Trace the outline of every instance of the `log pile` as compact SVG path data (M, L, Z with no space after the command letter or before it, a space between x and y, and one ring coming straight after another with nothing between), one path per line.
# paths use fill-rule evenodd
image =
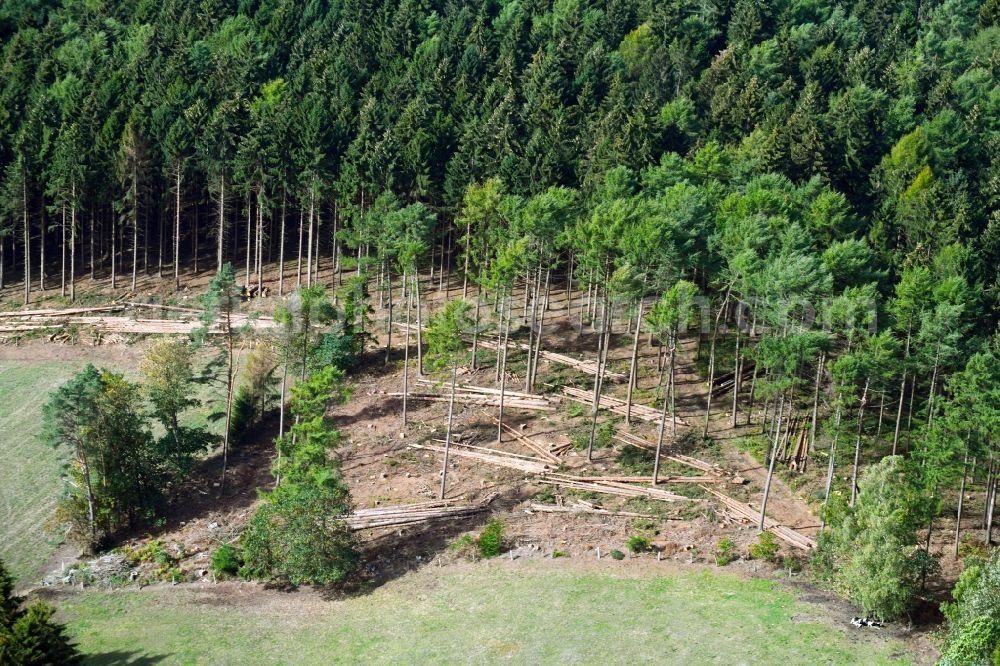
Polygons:
M550 465L546 460L490 449L453 442L449 449L449 455L482 461L496 466L520 471L532 474L544 474L549 471ZM408 446L414 449L432 451L441 453L445 451L445 446L414 444Z
M809 551L816 548L816 541L770 518L765 517L764 527L776 536L794 547ZM709 493L721 502L726 509L737 519L743 522L757 523L759 519L759 510L751 505L741 502L712 489L702 486L703 490Z
M504 391L504 407L540 411L555 411L561 402L559 398L513 391ZM455 402L459 404L499 407L500 403L500 390L491 388L462 384L456 387ZM443 402L447 402L451 399L449 389L441 393L419 392L411 392L407 394L409 399ZM402 392L390 392L385 395L396 397L404 396ZM433 387L433 383L426 380L419 380L419 384Z
M658 409L632 402L631 416L648 422L659 423L661 414ZM626 401L608 396L602 395L599 404L600 408L624 416L627 412ZM564 387L563 392L568 398L576 402L587 405L592 405L593 399L593 391L571 387ZM684 421L678 418L678 424L685 425Z
M717 376L713 379L712 388L712 392L713 398L717 398L732 390L735 385L735 371L731 371ZM754 361L748 361L743 364L740 381L741 387L752 378L755 365Z
M494 494L477 504L469 505L458 505L455 500L430 501L404 505L359 509L343 519L351 529L355 530L394 527L435 520L463 518L484 511L496 495Z
M105 333L128 334L161 334L186 335L202 324L196 317L199 311L187 308L138 303L81 308L24 310L0 313L0 333L22 333L31 331L77 327ZM271 328L276 324L271 316L253 318L244 314L234 314L230 320L234 327L249 326L256 330ZM112 313L123 313L131 309L157 309L180 312L188 316L176 319L146 318ZM221 334L221 327L217 324L208 328L211 334Z

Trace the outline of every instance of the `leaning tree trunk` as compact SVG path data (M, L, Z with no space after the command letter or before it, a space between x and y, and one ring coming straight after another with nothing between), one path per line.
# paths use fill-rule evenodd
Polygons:
M815 448L815 444L818 415L819 395L822 376L822 371L825 359L825 352L821 351L819 357L817 365L816 377L814 387L813 404L810 433L809 453L813 452Z
M859 406L859 412L855 446L854 460L852 472L852 482L850 506L854 508L857 495L857 480L859 468L860 449L863 427L863 422L868 390L870 382L870 378L866 378L866 382Z
M603 330L599 347L597 372L595 377L593 401L591 411L591 424L587 454L588 461L592 461L592 453L596 435L597 419L600 401L603 377L605 369L610 339L610 297L606 287L605 292L603 318Z
M712 401L713 386L715 369L715 352L720 320L727 307L731 292L731 285L727 289L726 294L715 319L712 336L710 344L709 363L708 391L705 418L703 430L703 438L707 438L709 429ZM701 337L699 333L699 346Z
M784 393L782 393L779 401L778 412L778 423L775 434L774 443L771 449L768 473L766 479L761 505L758 528L761 533L765 530L766 508L776 460L778 452L778 446L780 441L781 425L784 409Z
M652 484L655 488L658 482L658 476L663 442L670 395L669 385L664 393L659 425L652 478Z
M739 303L737 303L736 328L736 338L733 387L731 414L731 428L735 429L737 427L738 409L738 401L741 384L743 361L740 355L741 343L740 310Z
M631 409L632 405L633 391L637 383L637 364L639 343L644 302L641 296L637 305L636 328L634 335L630 364L630 368L626 400L626 417L625 421L627 425L631 425Z
M445 446L443 461L439 499L443 500L445 498L447 473L452 433L455 395L456 391L458 362L456 360L453 365L447 424Z
M900 383L900 391L895 426L892 449L892 455L896 455L901 432L903 406L906 390L907 372L905 366ZM908 329L905 348L904 359L908 359L911 339L910 331Z
M415 268L413 277L416 300L416 327L417 362L418 376L424 376L422 341L422 321L419 274L419 270Z
M834 422L834 434L830 449L828 466L825 484L825 493L823 505L824 510L828 507L835 467L835 459L839 435L841 415L841 409L840 398L838 395L837 406ZM821 531L825 528L826 522L825 510L821 518Z
M502 442L503 424L503 415L506 387L507 334L509 335L512 302L513 298L512 295L504 296L501 302L500 323L500 332L504 333L502 342L498 331L498 359L497 363L498 375L498 379L500 383L500 389L497 442ZM505 327L504 304L507 310L506 319L506 329Z

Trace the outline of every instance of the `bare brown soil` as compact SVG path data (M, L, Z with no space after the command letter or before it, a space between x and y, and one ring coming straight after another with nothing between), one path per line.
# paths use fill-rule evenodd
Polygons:
M452 566L465 557L447 547L463 534L477 531L491 514L504 520L514 556L524 559L541 559L566 554L570 566L583 566L614 549L623 550L630 535L649 535L657 552L639 559L644 567L663 558L679 566L713 564L716 543L729 536L744 555L757 538L756 526L732 521L694 488L694 500L665 506L656 502L639 503L616 496L585 496L606 509L659 514L655 520L584 514L531 513L527 506L543 491L546 501L576 501L573 492L547 489L544 483L513 470L497 468L465 458L452 457L448 472L448 496L474 502L496 493L488 514L406 527L363 532L365 585L378 585L427 564ZM356 507L385 506L437 498L442 459L438 453L414 450L408 446L444 438L447 403L410 400L408 425L401 424L401 399L386 394L402 391L403 333L394 330L392 358L384 363L384 332L380 334L350 381L355 390L349 401L331 412L343 438L338 454ZM155 537L178 559L180 569L194 578L206 572L210 554L219 544L235 540L258 500L258 491L270 488L277 419L272 417L259 427L246 445L232 449L225 489L220 486L221 458L216 454L204 460L185 484L175 490L165 525L127 540L135 548ZM759 431L759 426L729 427L729 396L714 401L708 441L700 440L708 386L695 365L697 339L682 340L677 361L677 410L681 425L672 449L722 465L749 480L744 487L724 486L723 491L758 506L766 470L731 444L732 438ZM584 294L575 294L568 317L564 290L554 287L544 322L543 348L587 358L595 357L598 334L578 321ZM146 343L142 340L120 345L54 344L39 340L0 347L0 359L88 358L101 365L135 367ZM506 410L506 421L539 442L567 443L588 424L587 409L574 412L567 404L555 413ZM456 404L455 438L463 443L529 455L533 454L515 441L497 443L493 409ZM794 492L782 478L775 477L767 514L781 523L815 537L819 522L802 492ZM135 298L193 305L210 275L204 271L198 275L184 274L182 292L174 292L172 281L143 275ZM563 467L575 474L623 473L616 461L620 444L596 450L593 462L587 463L585 452L569 450ZM642 335L636 401L659 409L653 392L660 380L655 349ZM557 395L564 384L592 388L592 377L542 360L536 390ZM633 337L623 320L616 321L609 367L627 372ZM441 290L424 275L425 306L432 312L443 299L462 295L459 280ZM461 382L483 386L496 386L492 366L463 374ZM511 390L524 390L521 352L511 355ZM246 305L267 312L276 299L274 266L267 275L273 295ZM733 565L752 575L770 575L771 567L748 560ZM656 437L655 425L636 421L630 431L653 441ZM625 398L625 384L605 384L605 394ZM410 339L410 390L416 380L414 340ZM286 289L295 286L294 263L286 264ZM948 551L946 531L933 540L937 551ZM374 296L374 313L382 331L384 313ZM818 483L823 471L808 470L812 484ZM332 282L329 267L324 265L320 281ZM4 300L10 307L17 296L8 291ZM803 552L786 549L786 554L802 559ZM245 586L238 586L240 599L247 598ZM110 295L104 282L96 290Z

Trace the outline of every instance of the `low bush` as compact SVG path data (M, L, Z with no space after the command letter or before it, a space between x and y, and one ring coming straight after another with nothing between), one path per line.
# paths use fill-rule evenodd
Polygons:
M739 558L735 544L729 537L725 537L718 542L715 551L715 558L718 566L725 566Z
M617 549L613 549L610 554L613 560L622 560L625 558L625 554L621 551Z
M648 538L638 535L634 535L628 539L626 545L629 551L634 554L645 552L651 549L651 544Z
M760 532L757 543L751 545L749 550L751 558L758 560L772 562L776 559L779 548L776 538L772 532L768 531Z
M478 540L478 546L481 556L485 558L498 556L501 552L505 527L503 521L497 518L492 518L485 527Z
M230 544L222 544L212 555L210 569L217 575L236 575L242 563L242 560L238 548Z

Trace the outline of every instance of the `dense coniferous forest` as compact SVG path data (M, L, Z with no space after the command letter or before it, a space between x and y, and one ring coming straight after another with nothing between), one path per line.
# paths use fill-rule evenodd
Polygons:
M694 430L708 438L711 417L725 411L733 429L758 417L767 477L759 507L762 532L776 458L804 422L803 444L829 452L818 503L823 523L815 569L877 617L903 617L935 568L930 538L948 495L985 475L984 533L991 542L1000 450L1000 2L963 0L702 0L316 1L37 1L7 2L0 11L0 292L24 303L56 287L70 300L94 282L123 294L135 292L141 276L157 275L180 287L195 273L213 274L214 307L237 308L238 288L283 295L303 286L326 308L322 286L367 285L385 306L386 363L392 344L394 290L405 313L408 363L411 302L416 299L417 367L449 371L453 399L459 365L475 364L488 319L495 339L501 437L511 320L527 331L523 391L535 391L549 294L565 290L568 320L598 335L587 459L598 436L598 410L613 328L632 333L626 420L631 418L640 332L657 341L659 427L653 485L665 436L676 434L675 373L679 341L698 320L696 364L708 382L707 405ZM326 441L325 401L343 377L307 375L313 315L278 316L302 350L294 413L300 450L278 467L296 490L295 467L326 459L300 442ZM261 553L246 566L263 578L287 560L259 546L277 531L294 491L280 489L249 532ZM342 371L365 348L365 295L357 295L361 334L330 338L317 354ZM422 323L420 274L461 284L462 297ZM300 578L332 581L355 566L355 552L323 546L336 574ZM317 515L347 504L345 489L332 481L312 503ZM228 422L234 408L234 328L228 328ZM949 616L956 628L975 616L969 594ZM953 549L959 551L963 505L959 499ZM461 332L472 332L472 361L466 360ZM983 557L978 570L994 573L998 560ZM441 472L440 498L446 497L447 462ZM999 612L989 635L1000 641ZM996 655L988 640L976 655Z
M380 231L371 212L380 196L391 193L400 204L419 202L437 214L431 248L458 246L463 230L454 226L468 185L497 177L504 192L525 198L562 185L580 193L571 217L584 218L601 200L635 196L639 216L664 218L683 232L676 267L704 287L721 282L735 219L761 218L771 237L793 228L796 243L843 265L848 279L876 277L880 293L888 295L908 267L961 276L975 292L976 331L988 335L994 327L1000 230L995 219L998 160L996 76L1000 9L990 2L645 2L566 2L549 3L315 2L6 3L0 25L3 46L0 160L3 170L3 280L6 287L20 282L26 296L43 285L116 272L116 286L131 286L138 271L170 272L198 257L203 268L259 262L298 254L300 227L312 261L340 252L376 255ZM610 186L606 173L627 168ZM570 243L554 249L566 260Z

